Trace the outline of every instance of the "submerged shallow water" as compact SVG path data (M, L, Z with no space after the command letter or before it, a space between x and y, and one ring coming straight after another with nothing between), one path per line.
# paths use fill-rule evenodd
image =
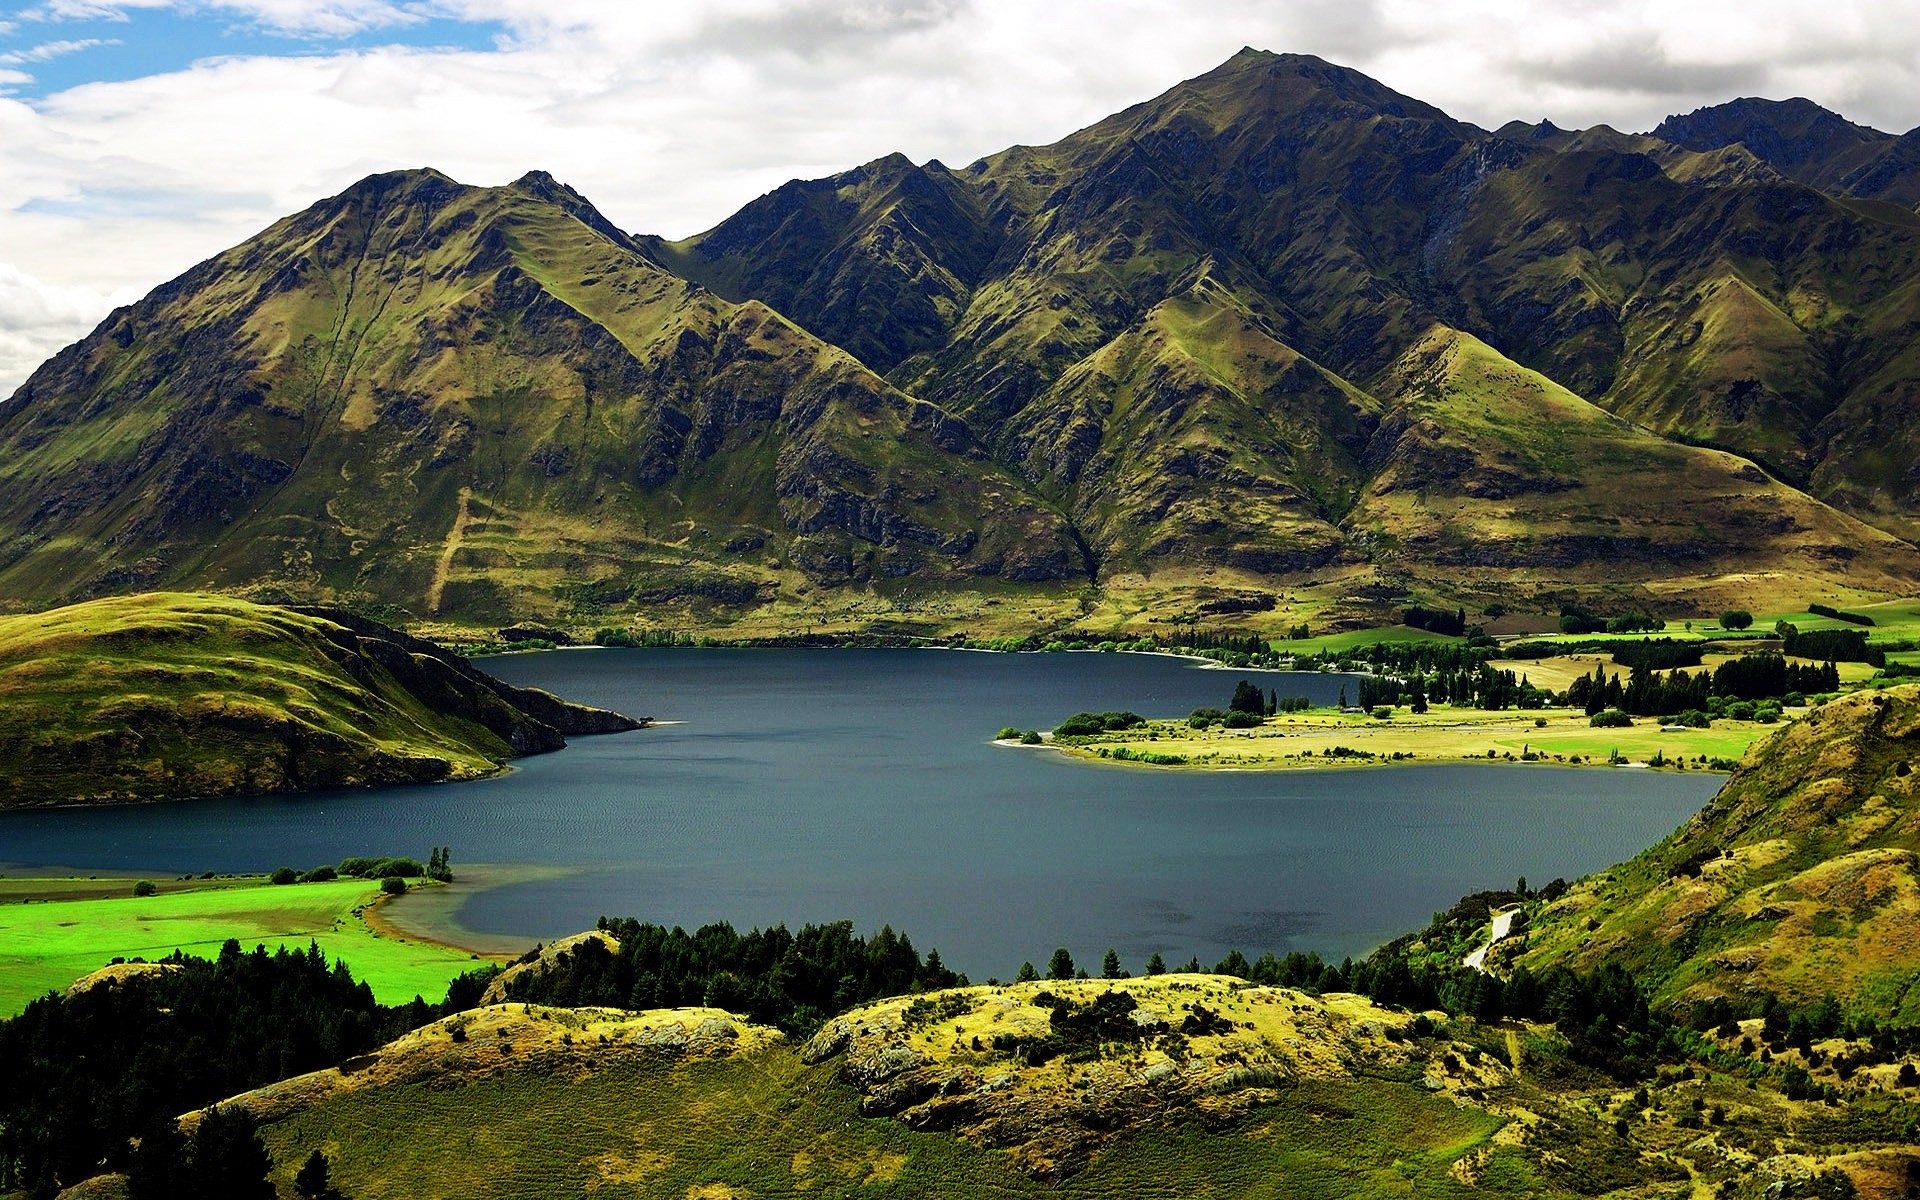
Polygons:
M1599 769L1455 764L1311 771L1203 772L1075 763L1049 751L991 745L1000 726L1049 727L1076 710L1125 708L1162 716L1225 703L1239 677L1330 704L1344 681L1334 676L1215 670L1171 657L1103 654L1003 655L924 650L565 650L487 660L485 667L508 681L669 723L629 734L577 739L565 752L521 760L510 774L477 783L0 815L0 863L181 872L329 863L351 854L416 854L447 844L459 862L537 863L571 868L567 876L475 893L459 916L468 929L545 939L588 928L601 913L693 926L722 919L741 926L851 919L863 931L888 923L974 977L1007 976L1062 944L1090 968L1110 945L1136 973L1150 953L1211 964L1230 950L1360 954L1474 890L1585 873L1638 853L1693 813L1719 785L1718 776Z

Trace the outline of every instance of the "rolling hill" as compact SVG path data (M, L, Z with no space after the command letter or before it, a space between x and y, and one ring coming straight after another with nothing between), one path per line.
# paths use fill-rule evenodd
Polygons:
M516 688L493 679L443 649L343 611L276 609L226 597L158 594L93 601L34 615L0 618L0 808L305 790L314 788L464 779L494 773L506 758L563 748L565 735L634 730L638 723L620 714L572 705L540 690Z

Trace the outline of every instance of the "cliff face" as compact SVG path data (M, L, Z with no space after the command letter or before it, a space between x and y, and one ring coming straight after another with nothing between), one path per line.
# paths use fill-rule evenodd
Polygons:
M508 757L561 749L566 735L635 729L640 724L620 714L572 705L547 693L504 685L443 650L349 613L264 607L226 598L165 594L102 600L0 623L0 807L174 798L468 778L491 773Z

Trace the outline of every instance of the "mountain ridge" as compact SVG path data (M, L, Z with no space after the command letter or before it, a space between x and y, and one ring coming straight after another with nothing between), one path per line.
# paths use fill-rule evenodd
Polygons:
M38 603L153 585L255 589L302 599L357 598L469 621L641 614L660 604L697 625L777 611L804 628L841 593L958 592L1140 588L1144 600L1212 573L1269 588L1331 569L1341 591L1560 592L1681 576L1669 593L1700 611L1739 595L1735 579L1799 577L1816 590L1892 593L1920 569L1919 213L1790 179L1810 158L1721 136L1781 118L1749 104L1676 125L1701 151L1653 136L1509 125L1490 133L1324 59L1244 50L1218 68L1046 146L1016 146L956 170L891 154L828 179L785 183L707 232L678 242L620 231L580 194L539 170L498 189L470 189L431 169L372 176L165 284L44 365L0 410L0 586ZM1579 490L1533 450L1603 427L1554 388L1640 428L1593 461L1580 515L1549 513ZM1473 370L1444 387L1407 368L1438 331ZM1406 452L1422 444L1419 488L1379 475ZM1592 528L1524 531L1530 507ZM1473 554L1436 550L1492 520ZM1698 498L1677 516L1648 508L1659 496Z

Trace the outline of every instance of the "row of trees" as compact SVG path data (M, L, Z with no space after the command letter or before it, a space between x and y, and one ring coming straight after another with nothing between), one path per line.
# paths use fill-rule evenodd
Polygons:
M793 1033L806 1034L836 1012L873 999L965 984L965 979L944 967L936 949L922 959L909 938L886 926L870 937L857 936L850 921L804 926L796 935L783 925L741 933L725 922L704 926L692 933L635 920L601 918L598 927L618 941L617 953L598 940L583 941L543 970L519 975L507 985L509 999L562 1006L602 1005L638 1009L706 1004L736 1012Z
M1567 705L1582 708L1589 716L1611 709L1646 716L1710 710L1715 699L1752 701L1835 691L1839 685L1837 669L1832 662L1816 665L1790 663L1779 654L1763 653L1726 661L1713 671L1662 673L1635 666L1623 686L1618 673L1609 674L1599 665L1591 676L1577 677L1566 691Z

